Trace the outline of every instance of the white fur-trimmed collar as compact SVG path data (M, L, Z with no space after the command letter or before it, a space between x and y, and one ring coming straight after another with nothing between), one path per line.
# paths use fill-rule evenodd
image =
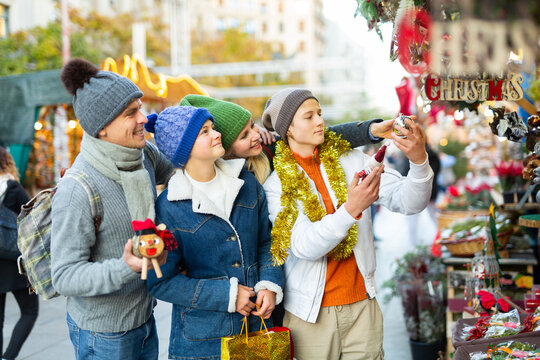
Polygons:
M192 200L193 211L199 213L207 213L222 217L225 215L215 207L213 202L206 196L208 195L193 191L193 187L190 181L187 177L184 169L177 169L175 173L169 181L167 199L171 201ZM229 184L223 191L227 191L227 202L231 208L241 187L245 182L238 177L243 168L245 163L245 159L238 159L224 160L220 158L215 163L216 168L226 177Z

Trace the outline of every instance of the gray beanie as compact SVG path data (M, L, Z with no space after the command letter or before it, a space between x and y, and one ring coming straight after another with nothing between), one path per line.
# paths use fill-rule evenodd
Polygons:
M267 101L262 117L263 124L265 128L271 131L275 131L283 138L285 138L288 129L296 112L305 100L312 98L318 101L318 100L308 89L291 88L287 88L278 92Z
M73 101L74 112L82 128L91 136L96 137L101 129L102 129L119 115L134 100L142 97L143 93L140 90L130 79L109 71L99 71L96 75L90 78L82 87L77 89Z

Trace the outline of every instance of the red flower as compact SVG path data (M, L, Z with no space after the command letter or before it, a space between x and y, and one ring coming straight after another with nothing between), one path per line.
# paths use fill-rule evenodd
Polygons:
M453 197L459 197L459 192L456 186L451 185L451 186L448 187L448 193Z
M510 176L515 177L520 177L522 173L522 171L524 167L522 163L520 162L512 162L511 166L510 167Z
M499 166L495 166L498 176L502 177L506 176L510 174L511 162L507 162L501 161L499 164Z

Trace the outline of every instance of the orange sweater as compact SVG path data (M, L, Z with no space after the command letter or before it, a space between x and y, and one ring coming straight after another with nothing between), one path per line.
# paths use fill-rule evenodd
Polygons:
M357 266L354 254L344 260L338 261L327 258L327 270L324 294L321 305L323 307L349 304L368 298L365 288L364 280ZM320 160L318 154L318 148L316 148L314 154L305 158L293 152L294 157L307 174L314 182L318 192L322 197L327 213L330 214L336 212L327 188L324 182L320 168Z

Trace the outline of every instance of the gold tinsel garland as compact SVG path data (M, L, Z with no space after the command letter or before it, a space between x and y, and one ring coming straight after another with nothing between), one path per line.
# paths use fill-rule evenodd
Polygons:
M282 188L281 203L282 209L278 214L271 232L272 237L271 251L275 265L282 265L288 257L292 228L298 216L298 210L296 204L296 199L302 202L304 212L312 223L321 220L327 213L325 209L320 202L318 196L311 189L308 180L303 171L297 167L297 163L290 148L281 140L276 143L276 153L273 160L276 173L280 179ZM343 169L339 161L339 157L351 149L350 144L334 133L325 129L325 141L319 146L319 157L326 171L329 183L338 201L338 208L348 200L348 186ZM337 260L345 259L350 256L357 241L358 232L356 223L349 230L347 236L328 254L332 259Z

